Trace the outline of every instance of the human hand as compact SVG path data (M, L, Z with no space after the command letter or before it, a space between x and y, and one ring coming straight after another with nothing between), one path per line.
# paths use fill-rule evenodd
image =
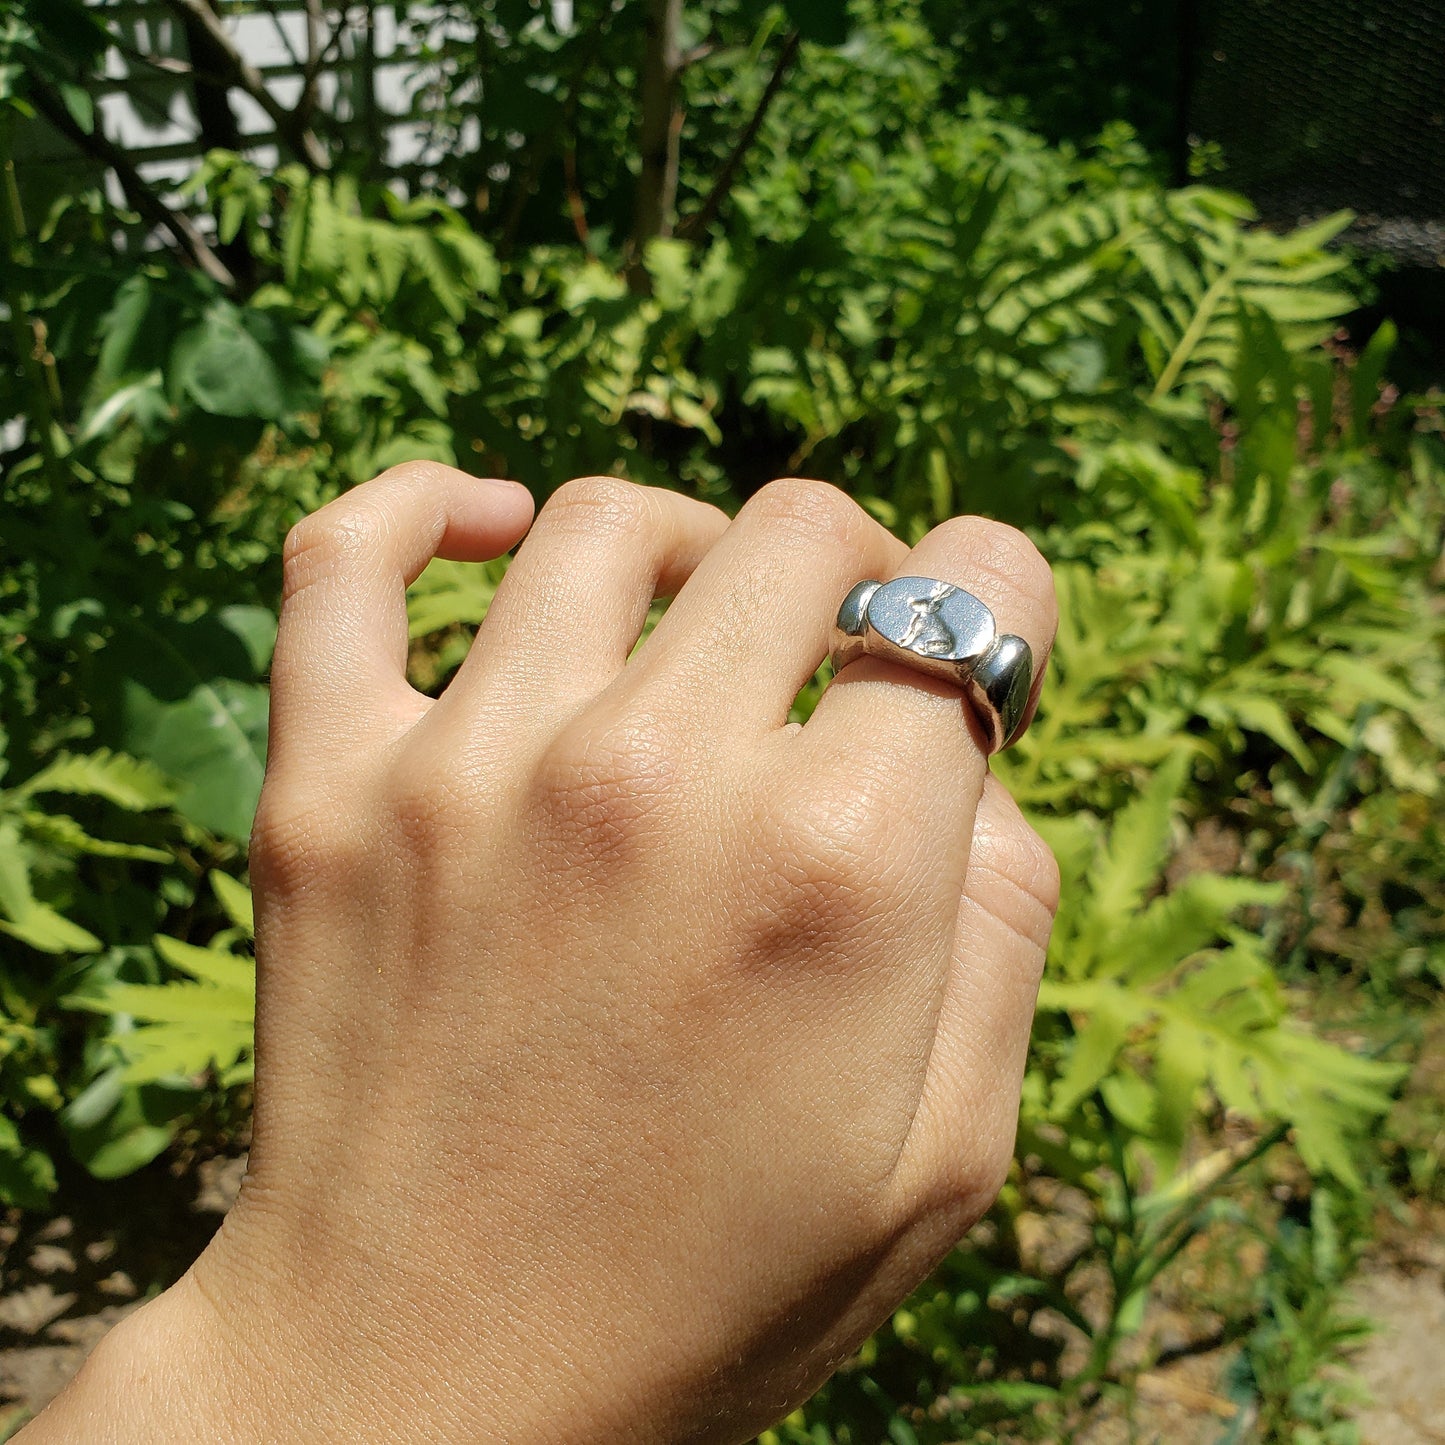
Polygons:
M786 723L790 704L824 657L838 601L860 578L922 573L961 584L1032 645L1040 683L1056 620L1049 570L1021 533L975 517L944 522L911 552L840 491L819 482L772 483L735 519L684 496L601 478L569 483L541 510L455 680L435 702L407 686L404 589L432 557L499 556L526 531L532 504L523 489L417 464L345 494L292 532L273 682L272 748L251 853L259 974L255 1140L241 1199L187 1279L114 1333L73 1389L69 1410L117 1399L105 1439L741 1442L808 1396L987 1208L1008 1170L1032 1008L1058 888L1054 860L989 773L978 724L956 688L871 657L844 668L803 727ZM654 595L676 595L660 625L629 661ZM149 1412L130 1434L123 1418L143 1396Z

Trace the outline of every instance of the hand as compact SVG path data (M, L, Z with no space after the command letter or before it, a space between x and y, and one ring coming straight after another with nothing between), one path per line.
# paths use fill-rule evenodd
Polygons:
M807 1397L985 1211L1008 1170L1031 1014L1058 886L1054 860L989 773L977 724L957 688L870 658L844 668L804 727L786 723L790 704L824 657L837 604L858 579L919 572L966 586L1045 661L1056 621L1049 569L1020 533L980 518L952 519L910 551L839 490L818 482L780 481L761 490L736 517L680 495L600 478L569 483L541 510L453 684L434 702L407 686L404 588L434 556L487 559L516 544L532 515L524 490L417 464L350 492L298 526L287 543L285 600L273 674L273 743L251 851L260 968L254 1149L239 1203L187 1279L113 1335L78 1381L147 1419L106 1439L741 1442ZM677 594L662 623L629 661L653 596Z

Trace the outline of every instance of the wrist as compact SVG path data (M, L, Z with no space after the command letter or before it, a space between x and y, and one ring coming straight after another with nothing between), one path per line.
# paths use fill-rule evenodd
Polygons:
M325 1290L307 1300L283 1287L276 1274L237 1266L237 1249L223 1246L224 1231L190 1272L168 1290L119 1322L99 1343L66 1389L16 1437L18 1445L127 1445L277 1445L299 1439L318 1445L414 1438L555 1442L620 1438L610 1427L596 1434L574 1402L561 1409L566 1429L552 1416L566 1385L532 1391L528 1365L492 1351L485 1371L474 1358L460 1368L458 1331L437 1339L412 1339L416 1352L409 1369L397 1362L388 1329L369 1316L362 1289L352 1290L349 1309Z
M142 1445L194 1445L263 1445L302 1438L315 1444L405 1438L572 1442L627 1438L642 1441L715 1438L711 1433L659 1423L668 1413L646 1388L630 1401L617 1372L607 1375L606 1402L586 1392L592 1370L554 1358L540 1329L507 1329L513 1353L496 1341L482 1367L474 1334L489 1311L473 1309L470 1333L448 1314L439 1290L430 1309L401 1312L413 1324L433 1312L438 1336L409 1334L408 1362L400 1362L387 1325L368 1318L361 1289L350 1290L350 1309L339 1299L276 1288L280 1271L236 1268L238 1251L224 1231L182 1280L113 1327L64 1391L16 1437L17 1445ZM588 1348L586 1319L574 1320L568 1343L582 1359L606 1354L600 1342Z
M217 1445L285 1438L286 1432L267 1419L254 1389L246 1389L241 1365L228 1346L216 1314L189 1274L170 1289L122 1320L103 1338L65 1389L16 1438L20 1445L36 1445L83 1440L101 1445L160 1444L204 1439Z

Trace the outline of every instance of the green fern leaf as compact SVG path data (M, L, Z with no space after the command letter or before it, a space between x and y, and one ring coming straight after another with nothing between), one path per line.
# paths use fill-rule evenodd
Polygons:
M219 870L213 870L209 876L213 891L231 922L248 938L254 938L254 906L250 890L233 878Z
M32 900L30 907L19 917L0 918L0 932L13 937L39 951L49 954L98 952L102 946L101 941L87 930L68 919L48 905Z
M166 851L146 846L96 838L89 834L69 815L27 809L16 814L30 838L70 854L164 863L172 861L172 855Z
M104 749L81 755L63 753L47 766L13 791L20 797L30 797L40 793L56 793L102 797L129 811L144 811L167 806L175 799L175 790L162 772L150 763Z
M124 1082L132 1084L155 1082L173 1076L194 1077L215 1069L226 1085L246 1081L253 1075L253 1066L249 1060L241 1062L249 1052L252 1042L250 1028L240 1023L210 1020L201 1026L178 1023L161 1024L138 1030L124 1037L122 1047L127 1059L122 1075Z
M1082 1101L1092 1093L1113 1068L1131 1028L1148 1015L1148 1003L1120 988L1102 983L1091 983L1071 993L1076 1033L1066 1066L1054 1089L1050 1104L1050 1115L1057 1120L1067 1120ZM1062 996L1053 989L1049 1005L1057 1007Z
M255 965L251 960L215 949L202 948L163 935L155 937L155 949L169 964L203 983L211 984L218 989L250 996L254 1009Z
M1135 912L1147 890L1152 886L1167 854L1174 807L1188 767L1188 753L1179 750L1162 765L1141 794L1119 812L1108 843L1089 880L1090 898L1083 925L1062 962L1065 973L1072 978L1094 972L1104 957L1106 940Z
M100 940L34 896L27 851L15 821L6 819L0 822L0 930L42 952L53 954L68 952L95 952L101 948Z
M477 626L486 613L505 569L504 563L479 564L438 559L431 562L409 590L407 600L409 636L413 639L421 638L458 624Z
M372 228L366 239L370 262L374 268L375 278L372 289L372 296L378 306L385 306L393 302L400 290L405 277L410 257L410 246L407 232L393 227L379 225Z
M1164 977L1201 949L1220 940L1234 914L1244 906L1278 904L1287 893L1283 885L1243 878L1201 873L1192 875L1171 892L1151 901L1140 913L1123 922L1113 946L1113 961L1101 964L1095 974L1101 977L1127 976L1132 986L1143 987Z
M1312 774L1315 769L1315 760L1281 705L1274 697L1231 690L1213 690L1200 698L1196 705L1199 715L1217 726L1235 723L1246 730L1257 732L1269 738L1293 758L1306 773Z
M415 228L408 235L408 251L413 264L428 283L434 299L454 322L460 322L466 313L469 296L453 262L430 233Z
M99 995L71 995L65 1001L67 1005L94 1012L126 1016L143 1022L178 1023L201 1026L213 1021L225 1023L245 1022L254 1016L254 994L239 988L221 988L211 984L178 982L161 985L111 984Z

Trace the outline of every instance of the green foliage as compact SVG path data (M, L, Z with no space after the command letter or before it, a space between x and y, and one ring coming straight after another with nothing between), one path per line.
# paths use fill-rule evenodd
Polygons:
M1211 441L1198 425L1209 395L1232 396L1246 311L1268 318L1291 354L1319 339L1351 301L1338 283L1344 260L1321 249L1341 221L1282 238L1251 227L1239 200L1198 188L1168 194L1150 179L1142 151L1117 131L1089 156L1048 149L980 103L961 115L937 109L938 76L948 63L916 20L896 19L882 42L816 57L808 76L769 110L749 175L733 189L734 231L704 246L654 240L639 262L645 285L628 285L612 258L549 245L499 265L497 250L441 201L287 167L270 177L232 156L212 154L184 193L211 212L222 240L244 248L261 284L240 323L213 295L132 281L103 316L89 415L107 423L132 418L151 440L192 435L200 412L213 424L280 420L276 460L298 492L313 494L336 474L359 481L394 461L417 454L507 471L545 492L578 471L615 470L660 483L680 476L703 494L734 498L773 473L806 467L850 486L886 518L929 521L976 505L1024 519L1061 508L1084 447L1136 432L1207 459ZM274 338L265 364L236 370L235 394L220 391L187 336L206 337L205 361L241 354L260 325ZM740 434L718 422L741 401L748 421ZM876 113L872 127L854 124L861 107ZM314 382L321 355L328 359L318 400Z
M1355 1160L1361 1132L1388 1110L1403 1069L1359 1058L1316 1038L1293 1022L1259 932L1233 926L1239 909L1280 903L1283 885L1195 872L1167 893L1158 892L1158 879L1170 851L1171 812L1184 778L1184 753L1165 763L1140 795L1118 812L1108 840L1095 839L1084 815L1045 829L1062 864L1065 900L1051 947L1051 975L1040 990L1040 1010L1065 1014L1073 1026L1054 1043L1045 1020L1038 1054L1048 1080L1035 1085L1036 1096L1048 1098L1046 1118L1073 1134L1086 1128L1079 1109L1098 1092L1109 1112L1140 1145L1149 1145L1163 1175L1172 1174L1197 1116L1201 1089L1243 1119L1288 1121L1306 1164L1358 1188L1362 1182Z
M1157 153L1177 145L1178 78L1190 41L1191 11L1134 0L1103 7L1080 0L1035 0L1024 6L1012 0L976 0L965 6L946 0L926 0L921 11L938 41L959 55L960 81L955 81L948 99L961 99L960 82L1010 100L1036 129L1054 139L1082 139L1120 118L1134 125Z
M167 861L167 853L141 844L94 837L70 814L45 811L36 800L37 795L62 794L103 798L132 813L162 807L173 801L170 787L159 771L134 759L101 751L84 757L64 754L18 787L0 793L0 930L34 949L52 954L95 951L101 945L93 935L36 895L33 881L38 874L52 890L81 855L158 862Z
M106 646L106 673L96 686L115 689L101 695L113 706L121 737L138 755L155 761L177 785L176 810L191 823L237 843L247 840L263 775L268 711L267 692L259 680L268 665L275 634L275 616L266 608L236 604L190 620L129 617Z
M7 111L28 117L35 114L30 93L37 84L50 83L57 92L74 123L85 131L95 127L95 107L92 95L83 82L90 67L100 61L109 45L109 35L101 19L80 0L0 0L0 117Z
M196 1113L208 1094L227 1091L251 1080L255 991L255 963L235 946L248 947L253 925L249 891L227 875L212 871L209 882L228 923L203 948L163 934L156 935L150 948L113 958L113 967L88 971L60 1004L104 1020L107 1032L91 1041L91 1082L68 1103L59 1116L71 1152L98 1178L121 1177L148 1163L172 1143L178 1128Z
M128 279L98 324L99 350L90 388L98 402L81 421L79 440L100 439L121 418L134 417L142 434L153 439L173 430L213 427L222 435L239 434L224 422L249 422L256 438L265 422L279 422L314 407L325 349L320 338L291 321L285 311L252 304L244 308L204 287L180 288L164 277L141 272Z
M35 1118L60 1111L75 1083L55 1005L69 982L109 968L99 933L111 901L94 896L84 865L98 859L108 871L128 865L169 863L172 852L153 845L165 835L123 824L124 815L146 815L173 803L172 787L157 769L134 759L102 750L82 755L63 753L18 786L0 790L0 1108L0 1202L39 1209L55 1185L55 1170L34 1125Z
M1245 312L1253 306L1271 317L1286 350L1316 342L1350 301L1336 284L1344 263L1320 247L1342 220L1282 240L1248 227L1249 211L1238 199L1202 190L1165 193L1147 179L1138 150L1117 137L1086 158L1048 150L979 106L970 116L909 115L920 131L918 148L886 154L877 142L852 140L839 114L841 85L805 122L815 139L804 176L796 164L762 177L738 199L752 223L768 228L745 263L753 286L743 299L789 293L787 318L766 317L770 343L752 352L750 391L794 431L791 465L807 464L889 504L879 515L932 519L978 507L1024 520L1059 510L1072 485L1081 446L1126 435L1179 434L1174 417L1200 418L1209 394L1231 398ZM810 197L801 210L794 187Z
M161 960L182 977L155 985L110 981L100 989L66 998L65 1004L102 1013L112 1020L111 1042L124 1062L119 1076L125 1084L151 1084L173 1079L183 1082L213 1073L221 1089L251 1080L255 999L255 960L234 950L235 943L250 944L255 924L249 891L225 874L212 873L211 884L232 925L201 947L159 934L153 944Z
M1311 1196L1307 1220L1286 1219L1267 1239L1270 1260L1260 1282L1261 1319L1247 1339L1235 1371L1233 1395L1257 1402L1259 1440L1282 1445L1358 1445L1360 1431L1350 1418L1351 1406L1361 1403L1362 1393L1339 1367L1340 1357L1372 1334L1372 1323L1349 1312L1343 1291L1363 1244L1364 1223L1357 1204L1320 1189Z
M967 509L1026 522L1056 566L1063 617L1048 690L1028 737L993 764L1057 850L1066 882L1021 1117L1019 1167L994 1214L820 1396L769 1437L789 1445L986 1438L993 1425L1062 1439L1094 1392L1125 1388L1121 1349L1181 1253L1241 1222L1261 1161L1296 1150L1316 1183L1311 1225L1274 1224L1245 1391L1276 1422L1333 1430L1335 1405L1309 1382L1350 1333L1324 1305L1350 1253L1328 1248L1330 1222L1371 1170L1370 1142L1402 1070L1356 1055L1308 1025L1305 984L1329 968L1382 995L1438 999L1445 622L1437 603L1445 454L1438 398L1399 399L1387 385L1392 326L1354 355L1322 344L1355 297L1335 218L1284 236L1258 228L1241 200L1205 187L1165 190L1131 133L1112 126L1087 148L1050 145L968 91L971 57L1016 43L1032 18L951 11L909 0L858 3L846 44L837 5L735 3L689 12L680 235L629 240L643 6L581 3L570 31L549 6L470 0L451 8L486 22L430 121L442 136L479 111L480 141L435 187L377 174L368 154L271 170L216 149L169 203L207 217L237 284L130 243L138 220L97 192L68 196L28 218L5 196L0 577L0 986L0 1199L41 1208L60 1146L105 1178L152 1160L206 1101L245 1095L255 994L249 897L236 879L262 772L280 538L298 516L392 463L424 456L523 479L543 496L569 476L609 470L736 505L771 475L801 470L839 482L907 540ZM0 105L17 121L53 91L80 125L100 44L88 8L0 0ZM506 567L431 565L409 594L413 681L434 692L454 673ZM794 27L805 41L730 180L716 220L687 232ZM1050 1259L1028 1242L1041 1200L1064 1191L1086 1228L1077 1248ZM1066 1372L1039 1319L1071 1333L1085 1361ZM22 169L20 198L46 194ZM806 719L824 679L796 700Z

